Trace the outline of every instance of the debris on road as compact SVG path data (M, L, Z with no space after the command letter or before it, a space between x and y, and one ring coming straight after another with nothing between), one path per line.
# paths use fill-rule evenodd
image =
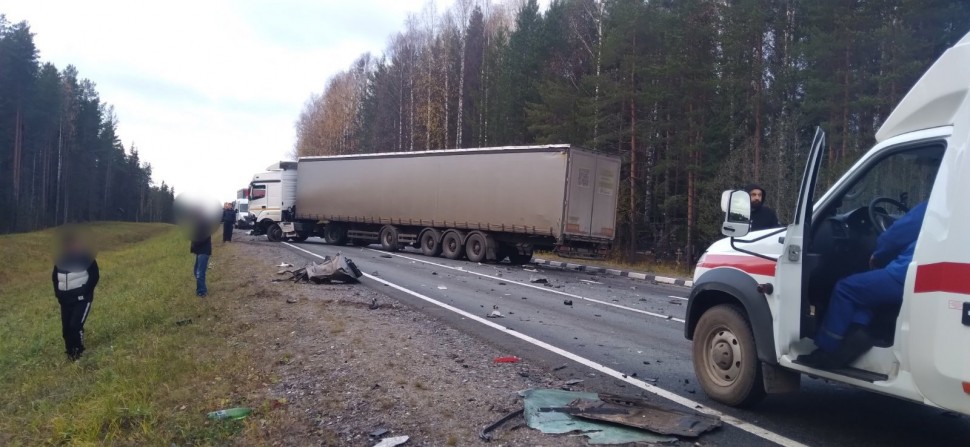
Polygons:
M579 281L584 283L591 284L595 284L600 285L604 283L595 281L590 280L586 280L582 279Z
M285 301L290 304L294 304L298 302L298 299L294 298L289 298Z
M389 258L387 259L393 258L393 256L388 254L383 254L379 257L384 258Z
M558 371L566 368L569 365L564 365L566 364L559 366L554 368L553 371Z
M282 280L290 280L296 282L312 282L316 284L327 283L334 281L345 283L356 283L362 273L352 261L338 253L332 258L326 257L323 262L319 264L312 262L305 267L297 270L291 271L284 270L277 273L284 274L289 273L291 276Z
M237 407L235 408L230 408L211 412L207 414L207 418L214 420L237 420L245 418L251 414L251 409L246 407Z
M377 438L384 435L390 431L384 428L380 428L370 433L369 436L372 437Z
M447 290L447 287L442 285L438 285L440 286L436 287L440 290Z
M282 263L276 266L276 267L280 268L293 267L293 265L291 264L280 262Z
M487 314L487 318L504 318L500 311L494 310L488 315Z
M653 433L637 428L619 426L609 423L584 419L570 414L568 406L576 400L599 401L599 396L595 393L578 392L550 389L530 389L519 393L524 397L524 417L528 426L547 434L558 434L578 432L589 438L589 444L614 444L640 442L655 443L676 442L677 438Z
M544 284L548 284L549 282L547 278L543 277L530 277L530 281L531 283Z
M564 300L564 302L563 304L568 306L572 306L573 304L572 300Z
M371 303L368 308L371 310L375 310L379 309L380 305L378 303L377 298L373 298Z
M492 439L491 432L498 428L510 420L515 418L523 414L524 410L520 409L510 413L504 416L500 419L493 423L485 427L480 433L479 438L487 442Z
M498 357L494 359L495 363L516 363L520 361L520 358L519 358L515 356L505 356L503 357Z
M380 441L379 443L374 445L374 447L393 447L401 445L405 443L409 440L409 436L397 436L399 437L386 438Z
M583 382L583 380L581 379L574 379L567 381L565 384L570 386L575 385L576 385Z
M536 269L530 269L524 268L523 270L527 272L536 273L538 273L538 270Z
M648 430L655 433L688 437L697 437L706 432L721 426L720 418L658 405L640 398L603 394L599 394L599 399L595 400L578 399L570 403L567 407L570 414L581 418L608 422Z

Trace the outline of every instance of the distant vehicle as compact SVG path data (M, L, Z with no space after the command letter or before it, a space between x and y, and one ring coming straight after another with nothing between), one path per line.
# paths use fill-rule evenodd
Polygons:
M479 262L508 260L517 264L529 262L535 249L552 250L563 256L597 258L605 256L614 238L621 159L564 145L538 146L489 148L300 158L298 162L280 162L255 175L250 186L250 207L255 217L254 234L266 234L270 241L290 240L301 241L312 236L321 236L329 243L363 245L377 243L390 252L410 245L428 255Z
M249 210L249 201L245 198L238 198L234 203L234 208L237 212L236 217L235 227L241 229L248 228L252 228L253 224L253 217Z

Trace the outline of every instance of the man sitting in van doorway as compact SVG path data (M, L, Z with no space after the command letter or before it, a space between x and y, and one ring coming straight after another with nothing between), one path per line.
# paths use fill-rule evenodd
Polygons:
M799 358L800 362L824 369L834 369L846 366L870 349L875 342L867 331L876 310L898 308L902 302L906 272L915 252L915 248L927 207L927 201L918 204L896 221L878 238L876 248L870 259L870 271L850 275L837 282L821 327L815 337L815 343L818 349L810 354Z

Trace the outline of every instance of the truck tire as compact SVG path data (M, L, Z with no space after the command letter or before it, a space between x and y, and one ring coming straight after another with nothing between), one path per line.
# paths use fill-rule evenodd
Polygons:
M456 231L448 231L443 235L441 243L442 249L442 253L446 258L454 260L461 259L464 253L464 246L462 243L462 235Z
M425 256L436 257L440 255L442 251L442 243L440 234L437 230L429 229L422 233L419 241L420 243L420 249Z
M380 242L383 249L390 252L398 251L400 247L398 240L398 232L397 228L389 225L382 227L380 234Z
M277 223L273 223L268 227L266 231L267 239L272 242L280 242L283 237L283 231Z
M487 249L487 242L484 234L477 232L473 232L468 237L465 244L465 253L468 260L474 262L482 262L486 259Z
M337 245L342 246L347 244L347 232L340 224L329 224L325 226L324 235L325 243L332 245Z
M761 368L751 327L743 312L733 305L723 304L707 310L698 321L694 334L692 352L695 374L706 394L714 400L730 406L739 407L749 407L759 402L765 395Z

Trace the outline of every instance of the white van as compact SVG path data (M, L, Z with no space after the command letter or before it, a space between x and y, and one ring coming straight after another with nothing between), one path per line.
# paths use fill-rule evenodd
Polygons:
M716 401L735 406L751 405L765 394L797 390L802 373L968 415L970 413L970 183L970 33L940 57L898 105L876 134L877 144L816 201L816 182L825 145L825 132L817 131L802 180L793 223L786 228L749 233L750 199L745 191L727 191L721 201L726 214L722 233L730 237L714 243L698 261L687 313L686 336L693 341L694 370L705 392ZM851 274L866 271L878 235L911 206L929 201L912 261L907 270L901 308L878 311L869 327L879 342L847 367L825 370L799 363L798 356L815 351L814 337L823 317L835 282Z

